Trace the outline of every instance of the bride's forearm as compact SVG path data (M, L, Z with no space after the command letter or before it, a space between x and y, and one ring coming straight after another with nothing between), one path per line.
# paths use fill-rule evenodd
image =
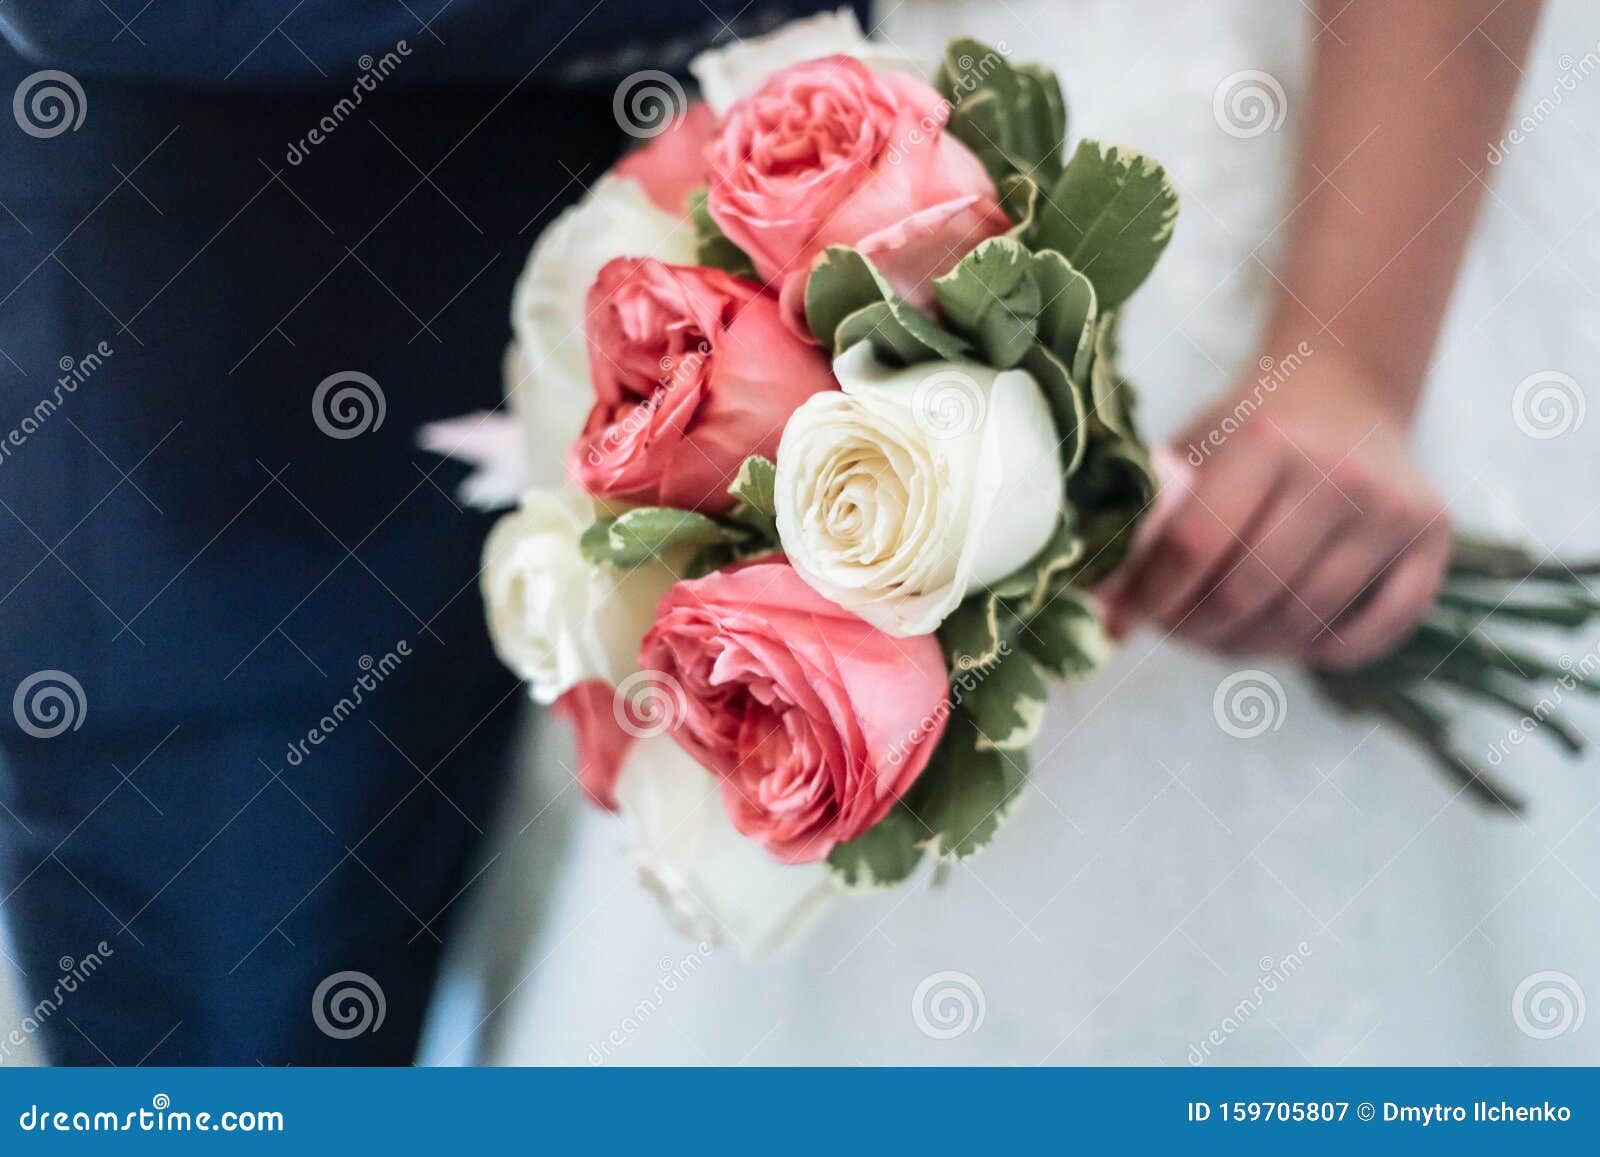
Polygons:
M1303 339L1355 365L1371 383L1373 404L1409 423L1487 176L1486 155L1501 133L1541 4L1536 0L1321 0L1316 23L1314 77L1284 269L1269 331L1272 348L1289 348Z

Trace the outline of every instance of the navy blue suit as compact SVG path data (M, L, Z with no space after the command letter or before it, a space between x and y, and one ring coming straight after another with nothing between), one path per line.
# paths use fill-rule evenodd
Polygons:
M610 101L619 76L640 67L675 67L745 6L733 0L413 4L392 2L160 3L124 25L97 1L13 0L0 9L0 97L35 93L59 69L82 88L83 123L65 129L28 103L0 123L0 842L0 903L30 1003L49 993L64 964L109 946L100 968L41 1023L52 1056L63 1063L407 1063L444 939L469 887L518 688L488 650L474 578L486 520L451 501L459 471L413 449L422 422L497 403L511 284L538 229L600 173L624 143ZM377 1032L332 1036L311 1009L317 984L341 970L367 973L384 992L385 1020ZM336 374L364 374L383 396L358 436L330 437L313 404L319 384ZM356 109L290 164L293 150L349 91L366 55L379 60L403 40L408 51Z

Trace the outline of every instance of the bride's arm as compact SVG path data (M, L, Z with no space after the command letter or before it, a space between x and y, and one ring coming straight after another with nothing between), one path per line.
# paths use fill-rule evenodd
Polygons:
M1376 655L1403 634L1433 601L1450 542L1442 505L1411 461L1410 425L1473 218L1486 188L1487 159L1500 136L1540 6L1533 0L1321 0L1315 25L1315 72L1286 257L1262 350L1288 377L1265 394L1254 371L1185 433L1179 446L1197 446L1200 460L1195 490L1136 576L1129 594L1130 609L1201 643L1236 651L1271 651L1324 663L1358 662Z

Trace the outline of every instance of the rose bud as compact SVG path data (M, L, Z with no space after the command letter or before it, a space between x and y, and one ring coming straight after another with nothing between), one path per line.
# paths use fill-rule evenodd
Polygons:
M749 454L773 457L788 415L812 394L836 388L823 352L790 332L779 319L777 303L755 285L714 269L664 264L655 260L621 258L606 264L588 295L587 341L595 403L569 459L569 476L594 497L720 513L734 505L726 489Z
M1010 228L987 172L974 154L942 128L949 108L932 87L900 71L877 74L855 57L840 55L805 62L778 72L729 110L706 152L709 174L708 211L724 233L750 257L762 279L780 289L786 316L793 325L803 317L803 288L814 258L830 245L850 245L869 255L899 293L917 306L932 306L931 280L949 270L980 241Z
M924 771L947 721L947 668L935 637L894 638L817 594L785 561L761 561L677 584L664 596L640 650L640 670L674 695L681 717L672 733L682 747L720 779L723 804L737 831L760 842L782 863L802 863L825 858L835 845L856 838L882 819Z

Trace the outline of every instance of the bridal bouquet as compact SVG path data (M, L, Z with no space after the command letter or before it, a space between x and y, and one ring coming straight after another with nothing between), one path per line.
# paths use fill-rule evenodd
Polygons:
M692 105L659 104L653 134L544 231L515 291L505 384L513 415L468 415L425 430L426 447L480 463L467 497L485 506L517 500L487 538L481 584L497 654L578 735L579 782L594 804L623 813L634 830L642 874L686 931L756 951L788 934L828 894L903 882L925 861L966 858L994 839L1022 792L1051 681L1088 678L1110 653L1093 590L1124 561L1158 491L1152 455L1135 426L1133 390L1117 371L1117 313L1151 271L1172 233L1178 200L1160 165L1144 154L1084 139L1068 154L1063 94L1051 73L969 39L955 39L934 68L868 43L845 12L703 54L691 65L704 99ZM1346 707L1383 710L1445 755L1442 724L1413 695L1438 663L1466 690L1490 687L1472 624L1431 625L1386 665L1325 676L1325 689Z
M704 101L667 112L664 129L622 161L539 238L515 293L506 386L523 431L475 414L428 429L428 447L495 465L470 483L479 502L521 492L486 542L482 586L496 652L579 736L579 779L590 799L632 821L646 877L689 925L758 947L819 892L898 883L926 857L967 857L992 839L1022 790L1050 679L1085 679L1109 652L1090 589L1121 561L1157 486L1116 361L1116 310L1149 274L1173 230L1177 199L1159 164L1134 151L1087 140L1065 154L1066 111L1055 76L972 40L955 39L933 69L868 43L847 12L705 53L693 63Z

